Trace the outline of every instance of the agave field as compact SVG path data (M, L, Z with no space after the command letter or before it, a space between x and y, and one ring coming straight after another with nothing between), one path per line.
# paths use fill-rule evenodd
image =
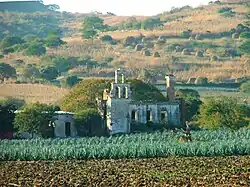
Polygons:
M192 132L192 142L187 142L183 143L178 141L182 134L181 132L174 133L169 131L150 133L145 133L107 137L101 137L66 139L44 139L22 140L0 140L0 160L5 161L27 161L50 160L95 159L114 159L137 158L150 158L176 156L222 156L245 155L250 155L250 129L243 128L237 131L222 130L214 131L196 131Z

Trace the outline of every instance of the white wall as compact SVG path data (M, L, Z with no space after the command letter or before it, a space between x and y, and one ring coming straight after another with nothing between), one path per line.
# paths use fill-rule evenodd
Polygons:
M57 120L55 122L55 126L54 133L55 137L66 137L65 130L65 125L68 121L71 125L70 127L71 131L71 137L73 137L77 136L77 130L75 126L74 121L73 115L65 114L61 114L56 116Z

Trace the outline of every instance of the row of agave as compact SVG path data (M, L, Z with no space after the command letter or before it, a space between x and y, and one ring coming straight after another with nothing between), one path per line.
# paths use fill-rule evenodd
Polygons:
M0 160L55 160L78 159L108 159L131 158L149 158L156 157L179 156L215 156L238 155L246 155L250 154L250 130L245 128L238 131L221 130L215 131L196 131L192 132L192 142L181 143L177 139L183 135L179 132L175 133L167 131L163 132L147 133L106 137L79 138L77 139L44 139L22 140L4 140L0 141Z

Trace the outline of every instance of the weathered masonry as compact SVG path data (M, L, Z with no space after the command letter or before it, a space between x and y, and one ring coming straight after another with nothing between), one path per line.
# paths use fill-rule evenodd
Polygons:
M174 76L171 74L166 76L166 82L168 93L168 102L143 102L133 101L131 97L131 93L130 84L125 82L125 74L120 70L115 71L115 81L111 85L111 90L104 90L103 99L102 103L104 106L105 111L103 112L105 123L110 134L123 133L129 133L130 131L131 123L135 122L145 124L149 122L154 123L170 123L178 127L181 123L181 102L175 98L175 92L174 88L175 80Z

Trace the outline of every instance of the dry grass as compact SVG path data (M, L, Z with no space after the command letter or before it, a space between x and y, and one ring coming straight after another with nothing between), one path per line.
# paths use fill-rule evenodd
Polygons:
M59 100L69 92L69 90L67 89L61 88L54 86L49 85L31 84L0 84L0 98L12 97L25 100L28 103L38 102L47 104L54 103L52 104L58 103Z

